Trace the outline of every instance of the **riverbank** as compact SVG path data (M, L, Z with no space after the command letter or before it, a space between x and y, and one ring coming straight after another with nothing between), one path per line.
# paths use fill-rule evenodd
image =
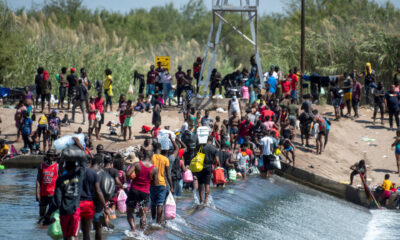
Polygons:
M319 176L341 183L349 182L350 171L349 167L356 162L365 157L368 166L368 177L371 186L375 184L380 185L383 181L384 175L390 172L392 182L396 183L400 183L400 179L399 175L394 173L397 169L394 154L390 146L394 140L395 132L388 130L388 122L385 118L386 125L382 126L380 124L372 125L372 111L363 107L360 111L360 118L354 120L343 118L338 122L333 120L329 137L329 141L323 155L315 155L315 141L310 139L311 148L302 147L299 136L295 139L294 143L296 147L296 167ZM105 125L100 132L102 140L93 142L94 145L103 144L108 151L115 151L133 145L143 144L143 140L145 136L149 136L149 134L140 134L142 125L151 126L152 113L143 112L145 113L135 113L133 128L132 126L134 139L130 141L124 142L120 136L110 135ZM1 137L5 139L9 145L12 144L18 149L22 148L23 142L15 142L16 136L16 130L13 118L15 111L14 109L1 108L0 116L3 120L1 125L2 131ZM179 109L175 107L171 107L161 113L162 117L162 126L170 126L171 130L180 128L183 121L182 114L178 114ZM78 112L75 123L68 127L62 129L62 135L71 134L75 133L82 126L83 132L87 132L87 125L81 125L82 117ZM324 115L333 118L332 106L324 105L326 106L314 106ZM105 122L114 121L119 123L118 116L112 113L105 113ZM215 111L211 111L210 116L214 118L218 115L223 119L228 119L227 113L218 113ZM353 187L361 186L361 180L356 175ZM60 111L58 115L62 118L66 112L71 117L71 111ZM36 116L40 116L39 112Z

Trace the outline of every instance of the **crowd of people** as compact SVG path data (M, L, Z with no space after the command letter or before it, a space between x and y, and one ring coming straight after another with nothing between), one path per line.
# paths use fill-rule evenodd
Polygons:
M127 219L133 235L136 230L134 219L135 211L139 216L141 229L146 228L146 212L150 202L151 216L157 224L165 224L164 209L166 197L170 194L181 196L183 191L191 190L198 194L199 204L209 205L210 184L213 177L214 185L224 187L227 181L234 181L237 175L245 179L249 173L260 172L262 176L268 177L280 168L280 160L295 166L296 158L296 146L293 141L299 131L302 147L314 151L309 142L312 137L315 141L315 154L322 154L328 142L331 120L313 109L311 96L305 95L299 100L297 89L302 76L295 67L284 74L278 66L271 66L264 76L258 76L255 60L252 56L250 60L251 67L222 76L216 68L212 70L209 86L210 98L219 93L231 98L228 105L228 118L222 120L220 116L211 119L209 110L196 109L191 103L192 95L199 91L201 58L197 58L192 68L184 72L181 65L175 75L177 86L173 87L173 77L159 63L157 67L150 65L146 85L142 74L134 73L139 81L139 91L136 104L122 94L117 102L122 136L125 141L132 139L132 129L134 112L152 111L152 127L143 126L142 131L150 133L139 150L125 158L119 153L106 152L100 143L96 148L96 154L92 154L93 136L99 141L101 128L105 121L105 112L113 110L113 79L111 69L105 69L105 80L94 83L95 96L90 95L92 87L84 68L80 69L80 77L76 76L74 67L68 76L66 66L55 76L59 85L58 109L64 109L64 101L67 97L67 110L72 106L72 119L66 113L61 120L56 109L51 110L49 99L52 85L48 72L39 67L35 78L36 96L26 88L24 97L16 107L15 121L19 139L21 134L24 142L23 153L46 153L45 159L38 170L36 197L40 207L40 215L45 224L51 223L51 214L59 208L61 217L60 222L65 239L77 237L80 225L85 239L90 239L91 223L96 231L96 239L101 239L102 225L107 225L107 219L115 215L117 197L121 191L126 192ZM337 121L342 116L352 117L350 109L354 109L354 117L358 117L358 106L361 100L361 90L360 77L365 76L366 100L369 104L369 91L374 88L374 119L379 108L383 122L384 103L389 111L390 127L394 116L398 125L399 100L398 85L400 68L395 76L395 83L388 92L383 91L383 83L375 84L375 72L367 62L364 73L343 74L343 82L331 81L330 95ZM76 110L79 106L84 120L81 124L86 124L85 112L88 114L88 128L85 147L75 140L76 150L70 147L62 151L61 158L51 146L61 135L61 129L75 122ZM161 111L173 101L175 95L184 122L175 136L169 135L170 147L166 149L160 145L158 135L162 129ZM116 190L110 195L103 190L100 172L107 172L115 182ZM366 174L365 162L352 167L351 181L357 173ZM199 129L208 129L208 139L200 141L198 134ZM1 160L8 154L8 146L1 142ZM216 176L215 169L223 169L223 180ZM348 111L347 115L343 115L344 106ZM33 129L33 124L37 119L37 128ZM397 150L398 140L393 145ZM49 107L45 113L46 101Z

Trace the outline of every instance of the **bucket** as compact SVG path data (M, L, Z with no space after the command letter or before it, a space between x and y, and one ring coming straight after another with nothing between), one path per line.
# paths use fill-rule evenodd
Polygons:
M205 126L202 126L197 128L197 133L199 144L206 144L207 142L208 137L210 133L210 129L209 128Z

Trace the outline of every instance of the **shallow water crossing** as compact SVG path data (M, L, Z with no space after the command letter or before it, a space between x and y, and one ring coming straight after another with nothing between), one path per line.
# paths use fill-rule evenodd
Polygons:
M194 207L193 193L184 193L184 197L177 199L177 218L168 222L165 228L156 227L148 218L149 227L145 233L141 232L135 235L135 239L308 239L400 239L400 213L392 210L369 210L281 178L277 177L267 180L256 177L227 186L224 190L212 188L212 199L213 207ZM36 170L30 169L6 169L0 175L0 239L33 239L49 239L46 229L36 224L38 213L38 204L35 200L35 186ZM124 215L113 221L116 227L113 232L103 234L105 239L126 239L124 231L130 228Z

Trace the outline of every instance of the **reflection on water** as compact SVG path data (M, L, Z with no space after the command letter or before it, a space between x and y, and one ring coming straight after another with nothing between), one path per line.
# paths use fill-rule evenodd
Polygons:
M251 178L247 181L230 185L224 190L212 189L213 203L213 208L194 208L193 194L187 194L178 200L177 218L169 222L164 230L152 224L146 233L139 233L136 239L358 239L400 239L400 215L394 211L385 211L375 210L370 212L366 209L313 190L278 177L269 180ZM32 235L37 239L48 239L47 231L35 224L38 214L38 205L35 201L35 184L36 170L7 169L0 176L0 231L0 239L31 239ZM111 233L105 233L105 239L124 239L124 231L129 228L126 218L122 216L115 220L116 229Z

